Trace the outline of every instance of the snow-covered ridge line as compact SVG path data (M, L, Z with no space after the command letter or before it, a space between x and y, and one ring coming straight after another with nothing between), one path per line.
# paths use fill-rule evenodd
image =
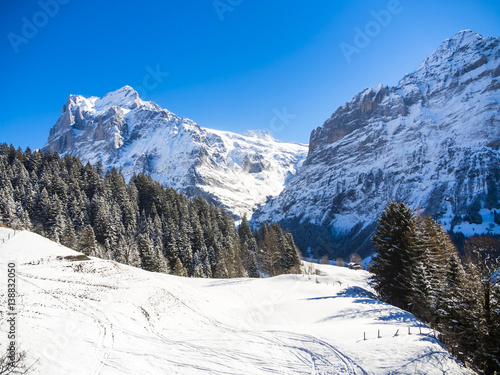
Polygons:
M50 132L49 138L43 150L57 151L62 155L68 154L79 156L82 161L94 163L100 161L105 168L115 167L123 171L127 179L135 173L148 173L161 182L173 187L190 196L200 195L226 208L237 218L246 214L249 218L257 207L280 193L291 177L296 173L307 153L307 145L277 141L267 132L256 130L240 134L203 128L190 119L179 117L154 103L140 99L138 93L129 86L124 87L101 98L95 97L86 98L79 95L70 95L59 119Z

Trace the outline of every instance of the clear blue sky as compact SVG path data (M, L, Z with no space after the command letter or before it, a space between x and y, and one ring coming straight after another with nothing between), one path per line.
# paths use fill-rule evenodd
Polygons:
M36 148L43 146L69 94L102 96L127 84L139 89L144 96L180 116L191 118L202 126L239 132L249 129L271 129L277 139L307 143L311 130L319 126L341 105L365 88L379 83L394 85L406 73L412 71L445 39L464 29L470 29L485 36L500 36L500 1L439 1L421 0L383 1L284 0L279 1L239 0L198 0L132 1L60 0L55 8L54 0L26 1L2 1L0 12L0 142L12 143L16 146ZM369 31L369 41L355 40L356 30ZM347 45L358 49L347 58L341 47ZM151 72L158 69L161 73L156 80Z

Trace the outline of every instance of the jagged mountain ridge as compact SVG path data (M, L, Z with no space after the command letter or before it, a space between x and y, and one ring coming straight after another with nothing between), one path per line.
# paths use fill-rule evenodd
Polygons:
M338 109L324 124L313 131L311 135L308 155L302 167L278 197L256 212L253 221L257 223L267 220L280 222L291 229L303 250L306 244L302 240L304 227L316 237L307 236L312 245L329 251L331 256L345 256L355 251L369 253L371 246L369 238L374 229L377 218L389 200L405 201L414 208L422 207L425 212L441 220L447 229L452 229L452 218L456 231L465 215L478 215L478 210L499 208L500 176L500 81L500 38L492 37L487 39L466 29L445 41L412 73L407 75L394 87L380 85L364 90ZM498 232L498 225L492 224L489 229ZM336 247L327 245L332 240L337 242Z
M213 130L201 127L192 120L181 118L152 102L141 100L137 92L128 85L101 98L95 97L86 98L79 95L70 95L59 119L52 129L43 150L57 151L61 155L70 154L93 164L100 161L106 169L114 167L122 170L127 180L135 173L147 173L157 180L179 190L189 196L199 195L227 209L237 218L245 214L250 217L255 208L280 192L301 164L307 153L307 145L276 141L269 133L261 131L247 131L242 135L226 131Z

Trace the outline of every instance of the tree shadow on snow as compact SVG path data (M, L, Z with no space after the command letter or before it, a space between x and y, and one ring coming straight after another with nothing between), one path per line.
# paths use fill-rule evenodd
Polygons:
M396 310L392 311L388 311L386 312L388 313L383 316L378 317L377 319L381 321L387 321L404 323L413 325L414 326L419 326L419 323L414 315L406 311L399 309Z
M320 300L324 299L347 298L363 298L353 302L357 303L369 303L378 304L383 302L377 300L375 295L371 292L363 288L357 286L353 286L345 289L340 292L334 296L318 297L308 298L305 300Z
M427 374L429 371L429 367L444 375L453 375L457 368L450 368L449 363L450 359L460 366L460 362L452 357L444 351L430 351L422 355L409 361L398 369L391 372L391 374L410 374L408 373L417 374Z

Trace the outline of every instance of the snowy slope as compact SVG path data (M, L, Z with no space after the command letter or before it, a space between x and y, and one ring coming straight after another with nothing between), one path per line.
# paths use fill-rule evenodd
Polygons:
M96 258L85 260L63 259L79 254L25 230L3 243L10 230L0 227L0 266L3 271L10 260L17 263L19 345L27 354L30 363L37 361L33 374L190 374L423 374L468 374L435 340L426 326L418 335L419 323L411 314L374 300L367 284L368 273L329 266L317 266L322 276L290 275L266 279L191 279L152 273ZM3 335L6 331L6 287L2 282L0 292L0 327ZM5 337L1 337L0 350L5 350Z
M327 226L331 231L348 236L353 242L340 251L350 252L366 245L375 221L390 200L404 201L414 208L422 207L424 211L446 222L449 230L451 221L456 216L462 218L472 210L477 214L481 208L488 210L487 216L500 207L500 81L500 38L493 37L485 38L466 29L445 41L412 73L407 75L394 87L380 85L364 90L338 109L324 124L312 132L308 155L301 169L279 196L254 215L255 222L293 220ZM483 227L476 225L476 230L487 229L493 232L500 232L500 225L487 223Z
M61 116L50 132L49 139L43 150L57 151L62 155L68 154L79 156L82 161L94 163L101 161L105 168L115 167L122 170L128 180L135 173L147 173L157 180L181 191L190 196L200 195L225 207L236 217L246 214L250 217L256 207L271 197L278 195L291 177L295 174L307 153L307 145L282 142L276 140L267 132L249 131L243 135L203 128L189 119L181 118L151 102L143 101L139 98L138 93L128 85L101 98L94 97L86 98L79 95L70 95Z

